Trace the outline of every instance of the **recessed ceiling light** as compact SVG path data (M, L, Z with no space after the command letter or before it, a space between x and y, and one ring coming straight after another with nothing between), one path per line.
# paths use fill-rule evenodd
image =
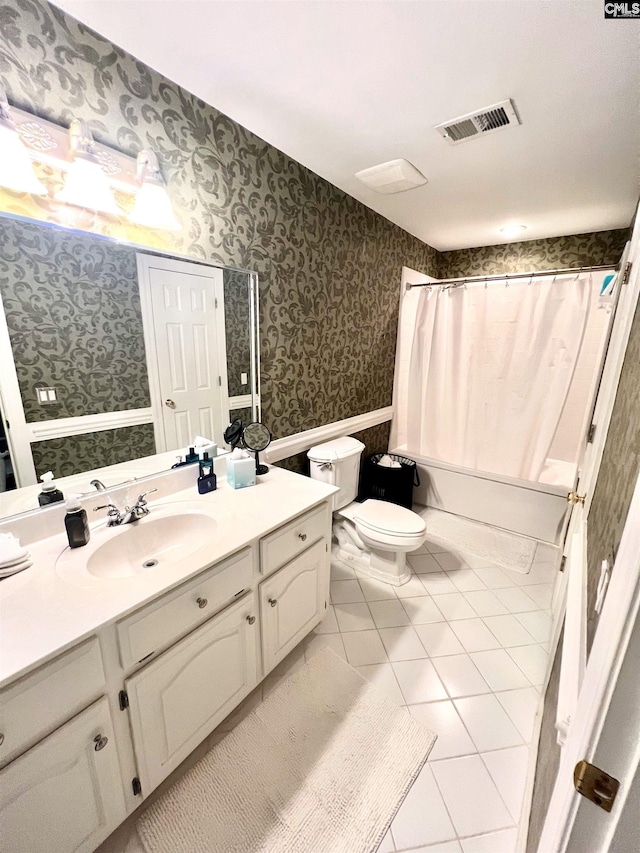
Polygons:
M511 224L503 226L499 229L500 233L504 236L508 238L519 236L523 232L527 230L527 226L516 224Z

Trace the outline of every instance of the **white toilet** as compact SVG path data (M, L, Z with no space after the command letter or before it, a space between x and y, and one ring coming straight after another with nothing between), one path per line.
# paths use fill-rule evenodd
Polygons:
M337 543L334 557L364 573L382 581L398 586L410 581L411 572L406 563L406 554L416 550L427 538L425 521L413 511L389 502L369 499L361 503L355 502L358 488L361 455L365 446L353 437L343 437L311 448L308 452L311 477L339 487L333 499L334 520L333 533Z

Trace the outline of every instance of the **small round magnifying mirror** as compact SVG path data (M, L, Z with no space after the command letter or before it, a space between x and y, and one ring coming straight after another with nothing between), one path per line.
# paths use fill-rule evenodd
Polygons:
M242 442L243 430L243 424L240 418L234 420L229 424L224 433L224 438L225 442L235 449Z
M271 442L272 438L270 431L262 422L254 422L247 425L244 430L243 435L243 440L245 447L255 452L256 464L256 474L261 475L266 474L269 470L267 466L259 463L259 452L265 450Z

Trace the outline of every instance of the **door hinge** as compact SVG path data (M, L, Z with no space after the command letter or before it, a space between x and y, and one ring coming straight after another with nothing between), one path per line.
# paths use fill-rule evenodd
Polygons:
M619 781L601 769L596 767L585 760L580 760L574 770L574 786L580 794L606 811L611 811L620 785Z
M120 710L126 710L129 706L129 699L127 691L123 690L118 693L119 704Z
M142 793L142 789L140 780L137 776L132 779L132 787L133 793L136 797Z
M591 423L587 435L587 443L592 443L594 439L596 430L596 425L595 423Z
M214 298L214 306L217 310L218 306L218 299L216 298Z
M566 563L566 556L563 555L561 559L559 570L560 572L564 572Z
M622 276L621 283L623 285L627 284L629 280L632 267L632 262L627 262Z
M218 378L218 384L220 388L222 385L222 379L220 375Z

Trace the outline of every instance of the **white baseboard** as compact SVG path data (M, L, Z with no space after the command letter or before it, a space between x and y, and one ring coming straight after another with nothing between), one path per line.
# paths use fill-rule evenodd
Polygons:
M273 463L305 451L318 444L336 438L364 430L391 420L393 413L393 406L383 408L301 432L273 441L263 454L266 462Z
M83 416L28 423L26 425L30 443L86 433L96 432L139 425L153 422L153 415L151 407L139 409L112 412Z

